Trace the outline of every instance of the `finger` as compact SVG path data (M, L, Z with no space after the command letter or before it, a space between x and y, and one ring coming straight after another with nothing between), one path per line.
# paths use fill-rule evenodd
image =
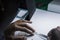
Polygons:
M24 20L21 21L27 23L32 23L32 21Z
M28 25L26 24L21 24L17 26L25 27L33 32L35 32L35 30Z
M33 35L33 32L32 32L28 29L25 27L16 27L16 30L14 31L22 31L27 33L31 35Z
M14 23L18 24L27 23L33 23L31 21L23 20L19 20Z
M27 25L26 24L26 28L27 28L33 32L35 32L35 31L31 26Z
M36 31L32 28L30 28L32 27L26 24L24 24L25 27L33 32L34 32Z
M17 26L16 24L16 31L23 31L28 33L32 35L33 35L33 34L34 30L31 28L26 26L26 24L24 24L22 28L22 26ZM27 28L30 28L33 32L32 32Z
M23 31L31 35L33 35L33 32L32 32L28 29L24 27L23 29L25 29Z

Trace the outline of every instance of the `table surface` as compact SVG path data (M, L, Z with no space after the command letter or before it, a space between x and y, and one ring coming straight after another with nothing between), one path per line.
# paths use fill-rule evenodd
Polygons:
M36 9L35 13L34 14L31 19L32 23L33 24L29 24L34 30L35 28L35 30L38 34L42 34L47 35L48 32L53 28L54 28L58 26L60 26L60 14L58 13L49 12L44 10Z
M44 10L36 9L35 13L34 14L31 19L32 23L33 24L27 24L30 25L34 30L35 28L35 30L38 34L42 34L47 35L47 34L51 29L56 27L59 26L60 26L60 14L58 13L49 12ZM39 39L36 35L30 38L27 39L30 40L32 39L35 40L37 39L40 40L40 37ZM20 18L15 18L13 21L13 22L17 20L20 20ZM19 33L20 32L15 33L18 35ZM42 39L41 38L41 40L42 40Z

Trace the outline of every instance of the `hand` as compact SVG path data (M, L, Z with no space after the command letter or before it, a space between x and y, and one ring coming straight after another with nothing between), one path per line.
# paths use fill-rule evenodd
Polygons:
M10 24L7 29L6 29L4 33L6 38L9 37L15 38L13 37L15 36L13 36L15 31L21 31L29 33L30 35L34 35L33 34L35 31L28 25L25 23L33 23L31 21L23 20L19 20L15 22ZM17 37L16 36L16 38L17 38Z

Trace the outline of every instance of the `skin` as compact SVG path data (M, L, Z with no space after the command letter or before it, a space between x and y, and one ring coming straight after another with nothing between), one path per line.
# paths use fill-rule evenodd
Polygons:
M28 25L25 23L33 23L31 21L23 20L18 20L14 22L9 25L6 29L4 33L5 37L6 40L27 40L27 38L23 36L18 36L14 37L14 32L17 31L21 31L31 34L29 35L33 35L34 31L35 33L34 29L33 29ZM30 31L29 32L29 30L30 30Z

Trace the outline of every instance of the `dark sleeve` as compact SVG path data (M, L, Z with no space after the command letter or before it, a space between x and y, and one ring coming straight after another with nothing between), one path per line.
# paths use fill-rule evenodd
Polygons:
M4 9L4 11L3 11L0 9L0 36L1 34L0 39L3 39L1 38L3 34L2 33L4 30L10 23L15 17L17 15L18 7L18 1L16 0L3 0L1 1ZM2 8L1 6L0 4L0 8Z
M10 22L14 19L17 14L18 8L18 1L16 0L2 0L2 4L3 4L4 11L0 13L0 28L3 28L10 24Z

